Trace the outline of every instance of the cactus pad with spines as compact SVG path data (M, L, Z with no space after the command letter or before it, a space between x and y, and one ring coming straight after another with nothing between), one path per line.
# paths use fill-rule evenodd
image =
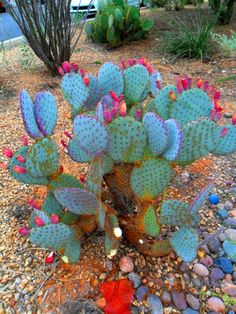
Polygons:
M189 212L192 213L197 213L202 206L205 201L213 188L214 188L214 184L212 183L210 183L207 187L202 190L193 201L189 209Z
M164 201L161 207L160 216L160 223L162 224L174 226L181 226L185 224L186 220L187 212L188 212L189 204L185 202L177 200L167 200L165 201Z
M32 231L30 235L30 239L35 245L46 248L55 249L59 249L65 246L65 245L70 238L71 237L71 233L70 229L67 225L60 223L56 224L49 224L32 230Z
M51 219L41 210L35 209L34 210L35 215L40 217L44 223L44 224L48 224L51 223Z
M98 193L102 190L101 189L103 178L104 173L103 168L103 162L101 158L98 158L91 166L89 170L88 174L86 178L86 186L89 191L94 193Z
M176 120L172 119L168 119L170 120L165 121L168 131L169 136L168 140L168 144L163 154L163 157L166 159L171 161L172 160L176 159L182 147L182 131Z
M41 92L36 95L35 102L35 115L38 126L40 130L44 136L48 136L52 135L52 134L57 122L58 112L57 107L54 96L49 92Z
M62 188L60 189L56 189L54 192L55 196L60 203L70 211L76 214L81 215L86 215L95 214L98 208L99 204L98 199L97 201L96 195L88 191L78 188Z
M108 95L112 89L113 93L114 92L119 96L123 93L124 85L123 73L122 72L120 68L116 65L110 62L107 62L103 64L98 73L98 79L101 86L103 95Z
M70 228L71 233L71 237L66 243L64 249L64 256L67 256L69 260L70 263L76 263L80 257L81 249L81 240L77 238L76 230L73 229L75 228Z
M79 112L84 105L85 105L89 97L89 89L85 84L81 75L77 73L70 73L68 74L67 74L63 77L61 85L63 94L65 98L72 107L73 115L74 115Z
M172 85L168 85L164 87L158 92L157 98L156 96L155 101L155 107L157 114L161 117L166 120L170 118L171 118L171 111L172 101L170 98L170 92L174 92L175 95L178 96L178 92L176 86Z
M26 164L21 162L17 160L17 156L22 156L26 161L28 154L29 149L30 151L30 146L23 146L17 151L11 159L9 165L9 170L12 176L18 181L22 182L26 184L39 185L46 185L49 183L49 179L45 176L41 177L36 177L32 176L29 172L21 173L15 172L14 170L14 166L18 166L21 167L26 168Z
M165 189L172 178L173 172L171 167L168 161L160 159L151 159L143 162L140 167L135 167L131 174L131 185L132 189L137 197L142 200L147 201L145 200L150 200L154 198Z
M223 125L225 126L220 126L216 131L216 136L217 144L211 152L216 155L221 155L230 154L236 151L236 126L234 125Z
M159 81L161 84L161 76L159 72L155 71L150 75L150 89L151 93L154 98L158 96L157 95L159 91L159 89L157 85L157 81Z
M168 129L164 120L154 113L152 112L147 112L143 118L143 124L147 132L148 136L148 138L149 146L153 155L158 156L162 154L165 150L168 144L169 136L169 134Z
M83 150L79 144L77 138L75 137L71 139L68 144L68 154L71 158L73 160L80 163L86 163L90 161L91 159Z
M204 116L209 117L213 106L211 101L209 97L203 90L196 88L192 88L188 90L181 93L183 94L178 95L176 100L172 102L171 111L171 118L176 119L181 127L185 126L188 122L199 119L199 118Z
M40 138L43 136L37 124L35 117L34 104L30 96L26 90L22 90L20 94L20 107L23 120L25 128L29 136L34 139Z
M112 159L116 162L124 161L128 163L142 160L142 155L143 157L144 150L146 143L146 132L141 122L137 121L130 117L119 117L110 123L108 127L110 139L109 147L109 154Z
M102 94L101 87L99 82L97 78L92 75L88 74L87 77L88 77L90 81L89 86L89 96L86 102L85 107L89 110L94 110L96 106L96 105L101 98Z
M191 262L196 256L197 251L197 247L199 239L197 232L193 229L188 227L182 227L176 232L175 232L170 241L171 244L175 252L186 262Z
M124 72L124 85L125 83L124 90L124 94L126 101L130 104L137 104L140 100L141 99L144 92L148 85L149 81L149 74L147 70L144 66L140 65L136 65L126 69Z
M52 140L48 138L44 138L39 140L33 145L28 154L26 161L26 168L29 173L33 176L38 177L50 176L58 170L58 155L57 148L55 144Z
M216 133L217 125L213 121L206 119L203 119L190 122L182 129L182 147L176 159L176 163L183 164L188 164L200 158L205 156L214 149L217 144Z
M143 225L145 233L148 235L155 237L160 233L160 226L157 221L157 217L155 211L155 210L152 206L148 206L145 211L145 212L143 216Z
M81 114L76 116L74 120L74 133L82 149L89 157L94 158L98 157L100 155L108 148L109 138L107 130L105 126L98 118L88 115Z
M54 212L59 218L62 217L63 213L62 214L63 207L57 200L52 192L48 192L47 196L44 201L42 206L42 210L46 212L48 215L52 215Z
M49 187L50 191L52 191L57 188L74 187L83 188L83 184L74 176L66 173L63 173L57 176L57 177L50 181Z

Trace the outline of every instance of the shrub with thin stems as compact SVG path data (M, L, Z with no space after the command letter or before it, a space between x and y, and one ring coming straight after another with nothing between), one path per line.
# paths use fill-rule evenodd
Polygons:
M209 54L212 48L212 44L211 33L215 24L215 19L210 19L206 16L202 10L197 10L192 14L183 18L178 17L174 16L169 16L168 22L168 30L163 33L162 41L162 45L165 51L174 54L176 58L180 57L185 58L196 58L201 60Z
M3 3L20 28L29 45L35 53L43 62L51 73L53 74L57 73L57 67L61 65L64 61L69 61L72 54L76 47L82 32L84 22L91 6L93 0L91 0L87 13L82 18L76 20L72 18L70 12L71 0L44 0L43 3L39 0L15 0L15 6L14 6L6 0L3 0Z
M236 57L236 32L232 31L230 36L228 36L224 34L213 34L212 37L213 39L219 47L220 49L220 51L223 55L231 57Z

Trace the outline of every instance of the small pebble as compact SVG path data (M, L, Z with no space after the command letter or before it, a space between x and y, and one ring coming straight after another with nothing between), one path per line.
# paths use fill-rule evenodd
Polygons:
M167 291L163 291L162 296L161 294L161 299L164 304L167 305L171 303L171 296L169 292Z
M236 229L236 219L232 218L228 218L224 220L223 223L224 226L234 229Z
M230 210L230 212L229 212L231 216L236 217L236 210Z
M202 265L204 264L196 263L193 267L193 271L198 275L202 277L205 277L209 275L209 271L206 266Z
M213 260L211 256L207 255L206 256L200 259L200 263L201 263L206 266L208 267L212 265L213 264Z
M134 314L139 314L140 313L138 307L134 306L132 306L131 309L131 313Z
M223 220L227 218L228 218L228 212L224 207L223 209L219 209L216 213L216 214L219 218Z
M236 230L234 229L228 229L224 231L224 233L226 236L228 238L233 241L236 241Z
M128 279L133 282L134 289L135 288L137 288L141 283L141 277L136 273L132 272L128 274Z
M163 314L164 312L163 306L161 301L160 298L155 295L152 294L148 296L147 301L148 306L151 312L151 314Z
M124 256L120 259L119 264L120 270L123 272L128 273L132 272L134 270L134 266L133 262L131 258L127 256Z
M200 304L199 299L194 296L191 294L187 294L186 297L187 304L193 309L195 310L199 310L200 306Z
M192 280L193 284L197 289L201 289L201 288L203 284L201 280L202 279L197 278L193 278Z
M227 281L224 280L221 285L221 288L222 292L226 293L228 296L233 297L235 298L236 296L236 285L231 282Z
M172 300L175 307L179 310L183 310L187 308L187 304L186 302L184 293L175 291L173 291L172 293L171 291Z
M230 112L226 112L223 114L225 118L229 119L232 118L233 114Z
M212 282L216 282L224 278L225 275L224 275L223 271L219 268L213 268L211 273L210 275L210 279Z
M190 308L187 308L181 313L186 314L199 314L199 312L194 310Z
M219 203L220 200L218 194L211 194L209 197L209 201L210 203L215 205Z
M214 311L218 313L224 313L225 309L224 302L223 304L222 300L216 297L212 297L208 299L207 304L210 310Z
M219 239L216 237L214 238L213 239L209 241L207 245L211 253L215 253L214 254L218 252L221 247L221 243Z
M143 300L145 296L148 292L149 288L148 290L148 287L144 286L140 286L136 291L136 292L135 294L136 298L139 302Z
M219 266L224 273L229 273L230 275L233 271L233 265L231 261L227 258L223 257L220 257L216 259L215 258L214 263Z
M226 240L225 240L223 244L223 248L227 256L229 256L230 260L234 262L236 262L236 246L235 242L234 242L229 239L228 239Z
M228 210L232 210L233 209L233 205L230 201L226 201L224 204L224 207Z
M224 242L226 238L226 237L225 233L222 233L218 235L219 240L222 242Z

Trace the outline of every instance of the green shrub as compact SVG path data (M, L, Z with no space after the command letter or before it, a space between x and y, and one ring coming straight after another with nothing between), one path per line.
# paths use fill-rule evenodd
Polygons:
M209 0L209 4L212 9L213 10L215 15L217 18L218 24L223 25L227 24L230 22L233 12L235 0Z
M121 0L117 0L109 1L105 4L102 0L99 3L99 10L96 15L95 19L91 22L86 24L85 28L88 38L95 42L102 43L108 43L111 48L117 47L123 44L125 41L138 40L144 37L153 26L153 21L150 19L141 20L140 17L139 8L134 6L129 6Z
M227 36L224 34L213 34L212 38L219 46L222 54L228 56L235 56L236 58L236 32L231 31L231 36Z
M164 32L163 37L163 47L165 51L176 55L176 57L197 58L203 59L210 51L212 47L211 33L213 28L215 24L215 20L210 20L209 17L205 16L199 11L185 19L184 20L178 17L170 17L168 22L169 30Z

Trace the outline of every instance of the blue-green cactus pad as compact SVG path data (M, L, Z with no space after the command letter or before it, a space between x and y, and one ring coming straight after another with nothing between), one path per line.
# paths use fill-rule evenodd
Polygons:
M69 211L66 211L63 215L61 219L60 220L61 222L66 224L69 225L74 224L79 221L79 218L80 216Z
M160 225L158 224L156 215L155 210L152 206L149 206L146 211L144 217L143 224L144 222L144 229L145 233L151 236L156 237L160 232Z
M187 227L181 227L172 237L170 241L170 243L174 250L177 254L179 256L183 259L184 262L190 262L195 259L197 251L197 249L199 238L197 233L194 229Z
M223 248L225 252L229 257L231 261L236 262L236 242L229 239L226 239L223 244Z
M193 201L191 205L190 204L189 212L193 213L197 213L199 211L203 204L206 200L211 191L214 187L214 184L212 183L210 183L207 187L202 190Z
M103 171L104 175L107 174L112 173L113 169L113 161L109 156L105 155L102 156L103 164Z
M86 215L95 214L98 208L99 204L99 202L98 202L95 194L85 190L78 188L63 188L59 189L56 189L54 192L55 196L60 203L66 208L70 211L76 214L81 215Z
M26 164L24 163L19 162L16 158L17 156L21 156L25 159L27 159L28 153L29 148L30 150L30 146L23 146L17 151L11 159L9 165L9 170L12 176L18 181L22 182L26 184L45 185L47 185L49 182L48 178L44 176L45 177L36 177L32 176L29 172L21 173L16 173L13 169L16 165L21 167L26 168Z
M104 172L103 171L103 162L101 158L99 158L93 162L90 167L88 174L86 178L86 186L89 191L95 193L100 193L102 184Z
M102 230L104 230L105 226L106 214L106 210L102 203L100 201L98 209L97 218L98 223Z
M152 153L156 156L161 155L165 150L168 144L169 138L169 133L165 121L156 114L152 112L147 112L143 118L143 124L147 132L148 136L149 147L150 147Z
M166 121L165 122L167 126L169 136L168 143L167 147L164 153L163 152L163 157L168 160L174 160L178 155L182 147L182 131L178 124L176 120L172 119L170 119Z
M58 111L55 99L53 95L49 92L41 92L36 95L35 102L35 115L38 126L44 136L51 136L56 125L58 116Z
M198 119L203 116L210 117L211 110L213 109L213 105L208 95L202 90L198 88L192 88L186 91L185 91L180 95L177 98L173 103L171 109L171 118L176 119L181 126L185 126L189 122Z
M73 227L70 228L72 236L71 237L66 243L64 249L64 256L67 256L69 260L70 263L75 263L79 260L81 251L81 240L77 238L76 231Z
M71 233L70 229L67 225L60 223L56 224L49 224L42 226L44 227L39 227L35 229L33 229L30 235L30 241L36 245L41 247L53 249L59 249L63 247L70 238L71 237Z
M76 73L68 73L63 77L61 85L63 94L65 98L69 103L72 107L74 113L78 112L86 103L89 97L89 89L84 83L83 78L80 74Z
M89 96L86 102L86 103L85 107L89 109L90 110L95 110L97 104L100 99L101 99L102 93L100 84L97 78L92 75L88 74L87 77L88 77L90 81L89 86Z
M26 90L22 90L20 94L20 107L23 120L25 127L26 130L29 136L34 139L41 138L42 136L42 134L38 126L35 118L34 105L34 104L30 96Z
M161 77L160 73L158 71L154 71L150 76L150 90L153 97L157 97L157 95L159 91L158 87L157 86L156 81L160 81L160 84L162 80Z
M178 92L176 86L172 85L167 85L159 91L157 96L155 99L155 108L157 113L165 120L169 119L171 116L171 111L172 101L170 98L170 92L173 91L176 96L178 96Z
M98 117L100 121L104 122L104 115L103 104L100 102L99 102L96 108L96 116Z
M91 159L83 150L80 146L76 137L74 137L69 141L68 146L68 154L74 162L75 161L81 163L88 163Z
M69 174L63 173L62 173L54 179L50 181L49 187L50 191L52 191L57 188L72 187L84 188L83 187L83 185L80 180L79 180L74 176Z
M217 143L212 151L213 154L218 155L223 155L232 153L236 151L236 126L234 125L229 125L225 125L220 127L219 126L216 132L216 139ZM228 130L226 135L223 135L222 132L224 132L225 127Z
M112 159L117 162L122 161L129 163L142 160L142 158L146 144L147 135L142 123L130 117L119 117L111 122L108 127L109 131L110 138L109 149L109 153Z
M50 217L47 217L49 216L45 214L42 210L34 209L34 211L35 215L40 217L44 223L45 224L49 224L51 221Z
M102 94L104 95L108 95L112 89L119 97L123 92L124 86L124 81L122 72L120 68L116 65L110 62L107 62L103 64L98 73L98 79L102 89Z
M54 212L59 218L62 217L63 213L62 214L63 207L57 200L52 192L48 192L47 196L43 203L42 208L42 210L46 212L47 214L51 216Z
M160 216L160 223L163 224L174 226L181 226L186 223L186 218L189 206L189 204L185 202L177 200L165 200L161 207Z
M212 120L205 119L189 122L182 130L182 147L176 159L176 163L185 164L191 163L201 157L205 156L214 149L217 144L216 135L215 137L217 126Z
M139 65L134 65L134 66L127 68L124 72L124 83L125 81L124 94L125 98L128 103L138 103L142 98L144 92L147 87L148 89L149 79L149 74L145 66Z
M173 171L168 161L161 159L151 159L143 162L141 166L134 168L131 174L131 185L132 189L136 195L142 200L150 200L154 198L166 188L171 179L173 175Z
M45 138L38 141L33 145L28 154L26 162L26 168L28 172L32 175L36 177L50 176L58 170L58 155L57 148L54 142L49 138Z
M109 136L107 130L105 126L98 118L88 115L81 114L76 116L74 122L74 133L83 151L91 158L95 158L102 154L107 148L109 141Z

